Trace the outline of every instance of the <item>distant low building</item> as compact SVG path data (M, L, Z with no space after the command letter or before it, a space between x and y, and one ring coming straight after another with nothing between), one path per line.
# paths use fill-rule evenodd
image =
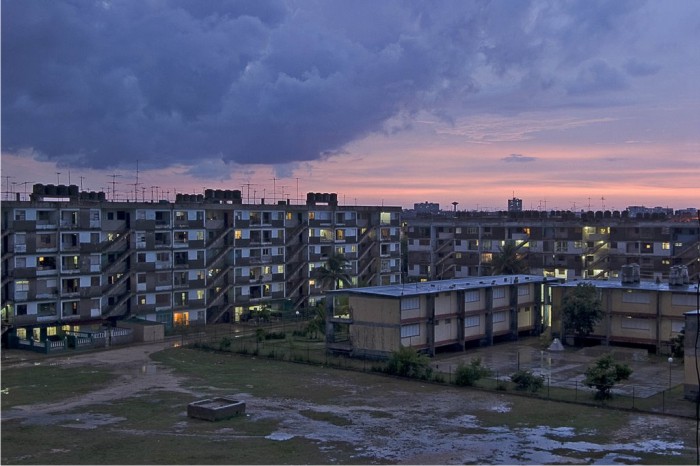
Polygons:
M326 342L328 350L360 357L385 358L402 347L409 347L433 355L439 350L451 350L462 351L466 346L489 345L499 340L515 340L520 335L538 335L549 322L549 310L546 297L549 280L545 277L529 275L501 275L464 279L446 280L399 285L352 288L332 292L333 304L327 318Z
M589 337L604 344L620 344L646 347L657 353L669 353L671 340L682 332L686 324L685 313L696 309L697 284L691 284L687 278L687 269L684 274L682 268L677 268L671 282L649 281L640 281L638 269L634 272L635 266L630 266L630 273L623 269L619 280L573 280L551 287L552 295L552 330L563 335L562 320L562 305L564 297L570 289L581 283L587 283L595 286L601 299L604 315Z
M414 210L416 214L438 214L440 211L439 204L437 203L426 202L420 203L414 203Z

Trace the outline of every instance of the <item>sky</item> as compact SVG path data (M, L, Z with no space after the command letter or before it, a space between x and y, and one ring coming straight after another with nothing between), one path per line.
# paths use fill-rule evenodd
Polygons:
M411 206L426 201L461 210L506 210L508 198L519 197L527 210L621 210L630 205L700 208L700 2L696 0L496 0L377 1L361 0L99 0L2 0L2 87L1 144L2 200L28 194L33 183L74 184L87 191L105 191L110 199L174 199L175 192L197 194L206 189L239 189L245 202L304 201L307 192L336 192L341 204Z

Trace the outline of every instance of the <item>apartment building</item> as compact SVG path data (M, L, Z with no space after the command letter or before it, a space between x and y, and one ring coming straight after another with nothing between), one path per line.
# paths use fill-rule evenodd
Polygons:
M604 315L590 336L604 344L620 344L646 347L657 353L670 353L670 341L683 330L686 324L685 314L698 308L698 285L690 282L686 269L682 266L674 268L670 282L640 280L639 267L634 265L624 267L618 280L573 280L552 286L551 300L552 306L552 330L562 335L561 311L563 299L567 291L581 283L588 283L596 286Z
M527 275L501 275L503 276L478 277L340 290L332 293L332 307L327 316L326 345L328 350L360 357L383 358L402 347L409 347L433 355L438 351L461 351L469 345L489 345L499 340L515 340L520 335L537 335L549 324L548 283L553 280L541 276Z
M324 292L314 278L314 269L323 266L330 254L343 254L353 285L386 285L400 283L400 207L341 206L335 193L309 193L303 206L284 201L273 204L244 204L239 190L207 190L201 195L178 194L175 201L121 202L107 200L104 193L79 192L76 186L35 185L30 199L2 202L2 326L24 338L39 340L79 328L95 328L131 316L164 323L166 327L245 320L263 308L284 313L314 305Z
M517 251L529 268L528 273L565 279L594 279L617 278L622 265L639 263L641 276L646 279L667 280L672 266L686 265L692 282L700 276L700 227L696 219L688 215L668 216L662 213L640 214L632 218L628 212L593 212L577 213L566 211L515 211L511 212L458 212L439 215L404 218L404 227L407 243L407 274L409 280L427 280L461 278L474 276L489 275L493 272L492 261L506 241L517 245Z

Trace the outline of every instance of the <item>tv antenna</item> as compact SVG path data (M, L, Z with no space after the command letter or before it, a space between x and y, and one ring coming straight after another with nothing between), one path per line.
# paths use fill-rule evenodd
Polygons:
M116 178L123 176L120 174L113 174L109 176L113 177L112 178L112 200L115 201L116 199Z

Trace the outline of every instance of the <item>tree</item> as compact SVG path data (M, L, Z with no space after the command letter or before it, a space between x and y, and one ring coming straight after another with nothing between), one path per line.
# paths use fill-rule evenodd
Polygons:
M603 316L602 304L597 295L597 291L594 285L586 283L579 283L575 288L571 288L564 297L562 301L562 322L565 332L572 331L576 337L584 337L590 334Z
M680 359L684 358L685 336L685 327L680 333L675 336L671 338L671 353L674 358Z
M521 246L509 241L499 248L499 253L494 255L491 264L492 275L512 275L524 273L527 273L529 269L527 263L526 263L524 254L518 252Z
M318 339L318 333L325 333L326 315L325 305L321 302L315 306L314 315L307 325L306 331L310 339Z
M347 259L342 255L338 254L334 254L329 257L324 265L315 269L314 274L315 277L323 288L337 290L339 284L350 287L352 284L351 278L347 270Z
M610 398L612 387L617 383L623 380L627 380L632 373L632 369L628 365L615 363L612 355L608 354L597 360L594 365L587 368L585 372L585 378L583 382L587 387L595 387L597 391L596 396L597 399L603 399Z

